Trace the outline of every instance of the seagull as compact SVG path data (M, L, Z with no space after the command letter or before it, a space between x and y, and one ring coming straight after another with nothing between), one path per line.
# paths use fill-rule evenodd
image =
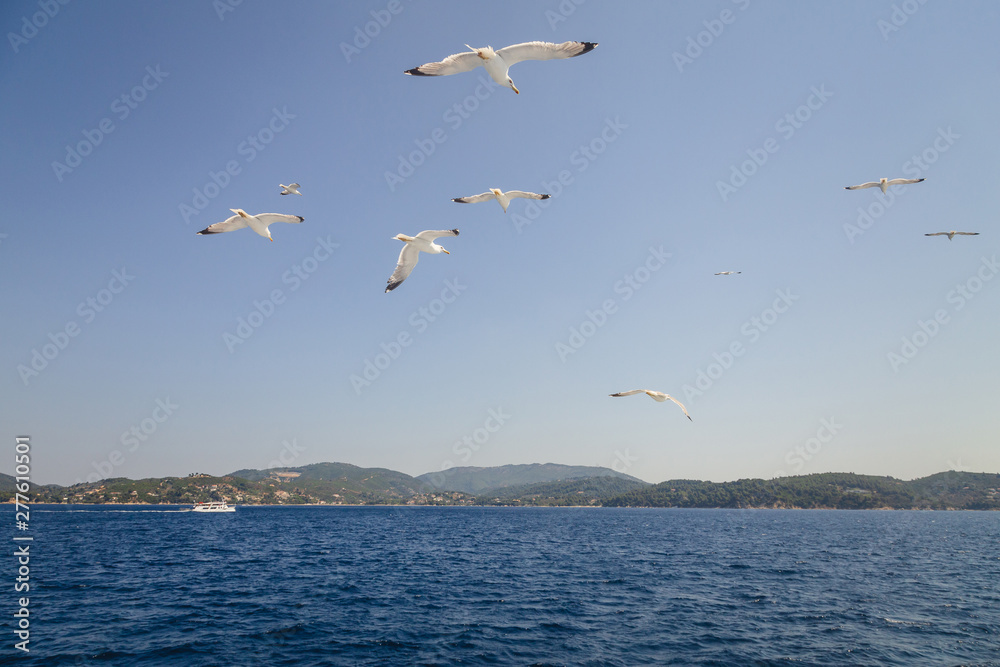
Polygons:
M487 192L472 196L451 199L452 201L460 203L478 203L491 200L497 200L502 207L505 213L512 198L523 198L539 200L543 200L551 198L549 194L539 194L515 190L505 193L496 188L492 188Z
M640 389L612 394L609 396L616 397L623 397L641 393L645 393L658 402L662 402L669 400L678 405L682 410L689 420L693 421L683 404L681 404L678 400L667 394L658 391L641 389Z
M455 74L470 71L481 65L496 83L509 88L520 94L508 74L509 68L516 63L527 60L543 60L568 58L578 56L593 50L598 43L570 41L559 44L536 41L508 46L496 51L490 46L483 48L474 48L466 44L470 51L451 55L440 62L431 62L404 72L410 75L435 76Z
M928 233L924 236L947 236L950 242L955 235L979 235L979 232L971 232L952 231L948 232Z
M301 216L269 213L250 215L241 209L230 209L235 215L222 222L216 223L198 232L197 235L204 235L234 231L249 226L253 231L273 242L268 226L276 222L295 223L300 223L305 219Z
M741 271L722 271L724 272L720 272L713 274L716 275L732 275L741 274Z
M879 187L884 195L889 186L903 184L909 184L918 183L924 181L924 178L916 179L903 179L901 178L889 180L883 177L877 182L867 182L862 184L851 186L846 186L845 189L851 190L871 188L872 187Z
M279 195L285 195L294 194L299 195L303 194L298 191L300 184L296 183L292 183L288 185L278 184L283 190Z
M393 239L402 241L406 244L400 253L396 267L388 282L385 292L387 293L397 287L409 276L419 259L419 253L424 252L432 254L449 253L445 248L433 242L433 240L443 236L459 236L459 229L451 230L426 230L421 232L414 237L398 233Z

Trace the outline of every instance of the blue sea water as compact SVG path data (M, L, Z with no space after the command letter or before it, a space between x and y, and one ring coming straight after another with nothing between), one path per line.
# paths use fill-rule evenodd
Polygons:
M203 665L1000 665L1000 512L960 512L622 509L597 508L241 507L233 514L208 515L146 507L39 506L32 508L30 655L15 651L12 631L0 650L2 664L58 666L159 665L185 667ZM1 604L16 609L16 595L10 591Z

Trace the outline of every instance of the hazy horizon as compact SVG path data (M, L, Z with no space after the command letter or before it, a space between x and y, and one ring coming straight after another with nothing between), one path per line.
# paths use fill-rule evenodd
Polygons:
M170 477L182 478L198 474L202 474L214 477L225 477L241 470L256 470L260 471L301 468L311 465L333 464L350 465L363 469L381 469L408 475L413 478L429 475L450 470L468 468L488 469L513 466L552 465L571 467L594 467L619 472L612 467L590 466L583 464L575 464L557 463L552 461L531 463L512 463L493 466L459 466L441 471L435 470L416 474L408 473L383 466L361 466L343 461L318 461L309 463L299 463L288 465L269 466L265 468L238 468L217 474L202 470L192 471L183 475L148 475L140 477L133 477L125 475L112 475L100 479L121 478L137 481L143 479L158 479ZM893 475L886 475L844 470L826 470L782 476L791 477L818 474L854 474L864 476L888 477L904 481L913 481L938 474L958 472L974 474L1000 474L994 471L942 470L910 478ZM702 480L694 478L670 478L650 481L629 473L620 473L651 485L672 481L689 480L702 482L723 483L735 482L744 479L761 479L765 481L771 481L782 477L765 478L745 477L723 480ZM34 482L43 485L71 486L80 482L74 481L67 484L52 482ZM82 482L93 482L101 480L83 479Z

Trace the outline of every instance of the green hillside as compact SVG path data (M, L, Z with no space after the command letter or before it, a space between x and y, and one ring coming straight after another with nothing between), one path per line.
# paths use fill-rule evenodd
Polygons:
M364 468L344 463L319 463L304 466L263 470L241 470L233 472L230 476L260 483L277 483L280 488L290 487L298 491L300 495L308 496L324 502L390 503L407 500L431 490L427 485L412 476L382 468Z
M607 468L591 466L575 466L547 463L545 464L526 464L491 467L455 467L436 473L426 473L415 478L439 489L475 494L497 489L532 484L593 477L616 477L636 482L645 483L638 479Z
M850 473L828 473L779 478L771 480L749 479L720 483L685 480L672 480L610 498L604 502L604 506L724 508L799 508L872 509L881 508L904 509L1000 509L1000 475L951 471L908 482L888 477L861 475Z
M0 473L0 494L13 493L15 492L15 486L16 482L14 477L6 474Z
M64 487L56 485L31 486L28 503L101 503L191 504L211 500L225 500L231 504L426 505L599 506L622 507L907 509L1000 509L1000 474L946 472L911 481L849 473L827 473L765 480L749 479L721 483L677 479L653 485L603 468L549 464L492 468L459 469L454 478L482 489L479 493L434 489L417 478L382 468L366 468L340 463L322 463L305 466L264 470L243 470L219 477L201 474L136 480L116 478ZM513 484L494 484L537 476L559 476L573 470L588 472L588 476ZM12 502L14 498L13 478L0 475L0 501ZM495 482L492 487L485 486L484 479Z
M483 491L476 497L476 504L487 505L504 505L517 504L541 506L577 506L584 505L597 506L602 504L605 499L650 486L648 483L623 477L603 476L503 487Z

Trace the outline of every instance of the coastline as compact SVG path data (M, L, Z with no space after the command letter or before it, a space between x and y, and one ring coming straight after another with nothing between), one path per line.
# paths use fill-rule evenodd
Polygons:
M488 504L484 505L462 504L330 504L322 503L268 504L256 503L254 504L230 504L230 507L250 508L254 507L285 508L363 508L368 507L391 508L405 508L510 509L514 508L535 509L569 509L664 510L749 510L753 511L766 510L797 511L849 511L856 512L883 511L956 512L962 511L973 512L985 512L1000 511L996 508L986 508L982 509L951 507L940 508L918 507L897 508L891 507L853 508L841 508L829 506L818 507L774 506L731 507L631 506L571 505ZM188 508L193 504L113 503L35 503L32 508L63 507L139 507ZM12 500L5 504L14 504Z

